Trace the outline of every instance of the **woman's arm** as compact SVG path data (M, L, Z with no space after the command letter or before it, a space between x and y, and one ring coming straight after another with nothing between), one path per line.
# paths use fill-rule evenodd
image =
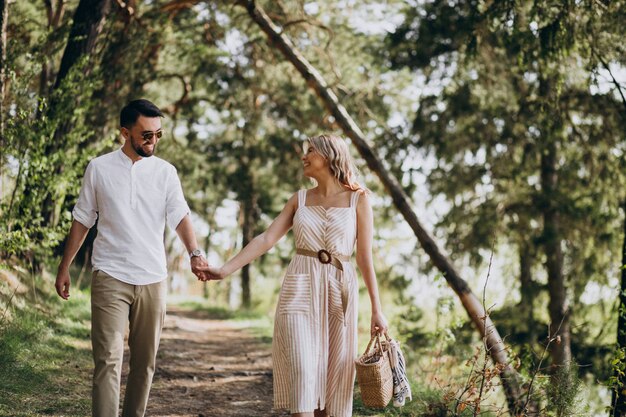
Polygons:
M357 206L357 242L356 261L367 288L371 304L372 311L371 326L371 333L382 332L386 332L388 327L386 319L383 314L379 296L379 293L372 258L373 224L373 212L367 194L362 193L359 198Z
M231 274L265 253L269 250L286 234L293 224L293 217L297 208L298 198L296 192L288 201L283 209L266 231L256 237L252 240L236 255L227 262L220 268L209 267L205 268L199 268L199 270L207 271L211 277L210 279L222 279Z

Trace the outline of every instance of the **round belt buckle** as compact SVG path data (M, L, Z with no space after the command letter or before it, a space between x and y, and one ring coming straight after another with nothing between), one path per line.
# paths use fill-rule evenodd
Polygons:
M323 264L330 264L332 259L332 255L326 250L323 249L318 251L317 256L319 261Z

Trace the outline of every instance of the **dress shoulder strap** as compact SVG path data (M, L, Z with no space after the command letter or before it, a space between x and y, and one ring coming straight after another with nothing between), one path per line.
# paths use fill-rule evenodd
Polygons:
M307 190L305 189L303 190L299 190L298 193L298 207L304 207L306 202L306 196Z
M356 191L352 193L350 203L350 207L352 207L356 208L358 201L359 197L361 193L360 191Z

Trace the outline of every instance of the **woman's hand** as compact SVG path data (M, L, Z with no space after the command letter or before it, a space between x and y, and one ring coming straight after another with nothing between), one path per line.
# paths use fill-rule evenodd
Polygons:
M220 280L224 279L227 275L223 269L223 267L207 266L205 267L199 267L198 270L204 272L206 279L203 281L212 280Z
M371 319L371 336L375 335L376 333L383 334L387 333L388 329L388 325L387 320L382 312L380 313L373 313Z

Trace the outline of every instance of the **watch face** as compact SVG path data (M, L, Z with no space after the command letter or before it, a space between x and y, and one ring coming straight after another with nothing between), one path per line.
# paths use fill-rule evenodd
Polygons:
M197 249L195 250L193 250L190 254L191 257L201 256L202 254L201 250Z

